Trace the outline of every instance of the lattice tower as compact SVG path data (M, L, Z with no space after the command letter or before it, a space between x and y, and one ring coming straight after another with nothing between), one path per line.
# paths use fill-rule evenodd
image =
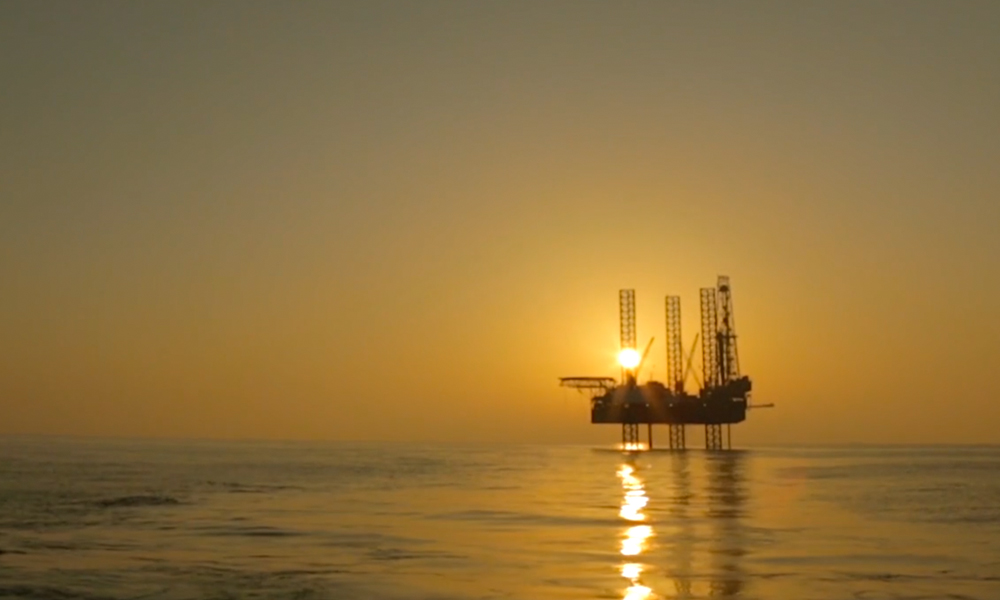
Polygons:
M620 338L621 350L629 349L636 350L636 323L635 294L633 289L622 289L619 294L620 312ZM622 383L627 382L632 373L623 367L622 370Z
M704 388L708 389L717 386L720 382L717 348L717 293L715 288L701 288L700 293L701 327L702 349L703 383Z
M667 296L665 301L667 336L667 383L675 392L680 393L684 388L684 374L685 370L681 331L681 317L680 296Z

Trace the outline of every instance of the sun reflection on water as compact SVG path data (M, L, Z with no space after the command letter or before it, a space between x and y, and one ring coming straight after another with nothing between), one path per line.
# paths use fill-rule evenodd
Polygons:
M622 543L621 555L626 556L638 556L645 548L646 541L652 534L652 529L648 526L634 526L627 530L625 538Z
M627 557L631 560L622 564L620 572L622 577L629 581L623 600L646 600L651 598L651 589L641 584L640 579L643 569L643 564L633 561L646 549L649 538L653 535L652 527L647 524L636 524L625 529L620 551L623 557ZM646 522L646 516L643 512L648 503L643 481L638 477L634 466L626 464L619 469L618 474L622 482L624 494L619 515L630 523Z
M618 445L621 450L630 452L647 450L648 449L646 444L639 442L630 442Z
M651 591L648 587L636 584L634 584L627 589L623 600L645 600L650 598Z

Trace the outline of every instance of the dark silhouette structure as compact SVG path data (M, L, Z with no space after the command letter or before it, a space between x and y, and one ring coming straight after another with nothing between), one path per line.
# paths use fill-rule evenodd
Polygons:
M561 385L591 393L591 423L621 423L623 449L640 448L640 424L647 424L648 447L653 448L653 424L669 425L669 447L677 450L686 448L686 425L705 425L705 449L719 450L731 447L731 425L745 421L748 408L768 407L773 405L750 406L749 402L752 385L749 377L740 374L731 289L728 277L719 276L716 288L700 289L701 329L688 355L684 355L681 335L680 298L672 295L666 298L667 360L668 385L652 380L639 385L637 379L652 344L652 339L640 357L636 349L635 304L634 290L621 290L619 294L622 374L620 383L609 377L560 377ZM699 393L691 394L685 389L699 337L702 351L702 376ZM723 425L727 434L723 438Z

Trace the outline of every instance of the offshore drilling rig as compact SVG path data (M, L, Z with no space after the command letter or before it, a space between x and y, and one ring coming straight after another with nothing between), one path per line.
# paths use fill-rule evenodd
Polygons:
M680 300L679 296L667 296L665 301L668 385L652 380L639 385L638 377L652 345L652 338L641 355L636 348L635 290L627 289L619 291L621 350L618 357L622 368L620 383L609 377L560 377L560 385L591 393L591 423L620 423L622 427L622 449L636 450L641 448L640 424L646 424L648 448L653 449L653 424L667 424L669 429L669 448L686 449L686 425L705 425L705 449L716 450L731 448L731 425L745 420L747 408L766 408L774 405L750 405L751 380L740 373L731 290L728 276L719 276L716 288L701 288L700 293L701 329L686 357L682 346ZM700 336L702 373L697 394L688 393L684 386L691 373L692 363Z

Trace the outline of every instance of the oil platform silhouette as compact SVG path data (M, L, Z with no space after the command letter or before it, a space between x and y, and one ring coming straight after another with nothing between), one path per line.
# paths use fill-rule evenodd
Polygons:
M591 422L597 424L620 423L622 427L622 448L628 450L641 449L640 425L646 423L648 448L653 449L653 424L666 424L669 428L669 449L686 449L686 425L705 425L705 449L716 450L731 448L731 425L745 421L748 408L766 408L774 405L750 405L751 379L740 373L730 281L727 276L719 276L716 288L701 288L700 293L701 329L686 357L682 346L680 299L677 295L665 299L668 385L653 380L638 384L638 376L652 346L652 338L641 355L636 348L635 290L625 289L619 291L621 351L618 358L622 368L620 384L610 377L560 377L560 385L591 393ZM692 372L692 363L700 336L702 372L698 394L687 393L685 384Z

